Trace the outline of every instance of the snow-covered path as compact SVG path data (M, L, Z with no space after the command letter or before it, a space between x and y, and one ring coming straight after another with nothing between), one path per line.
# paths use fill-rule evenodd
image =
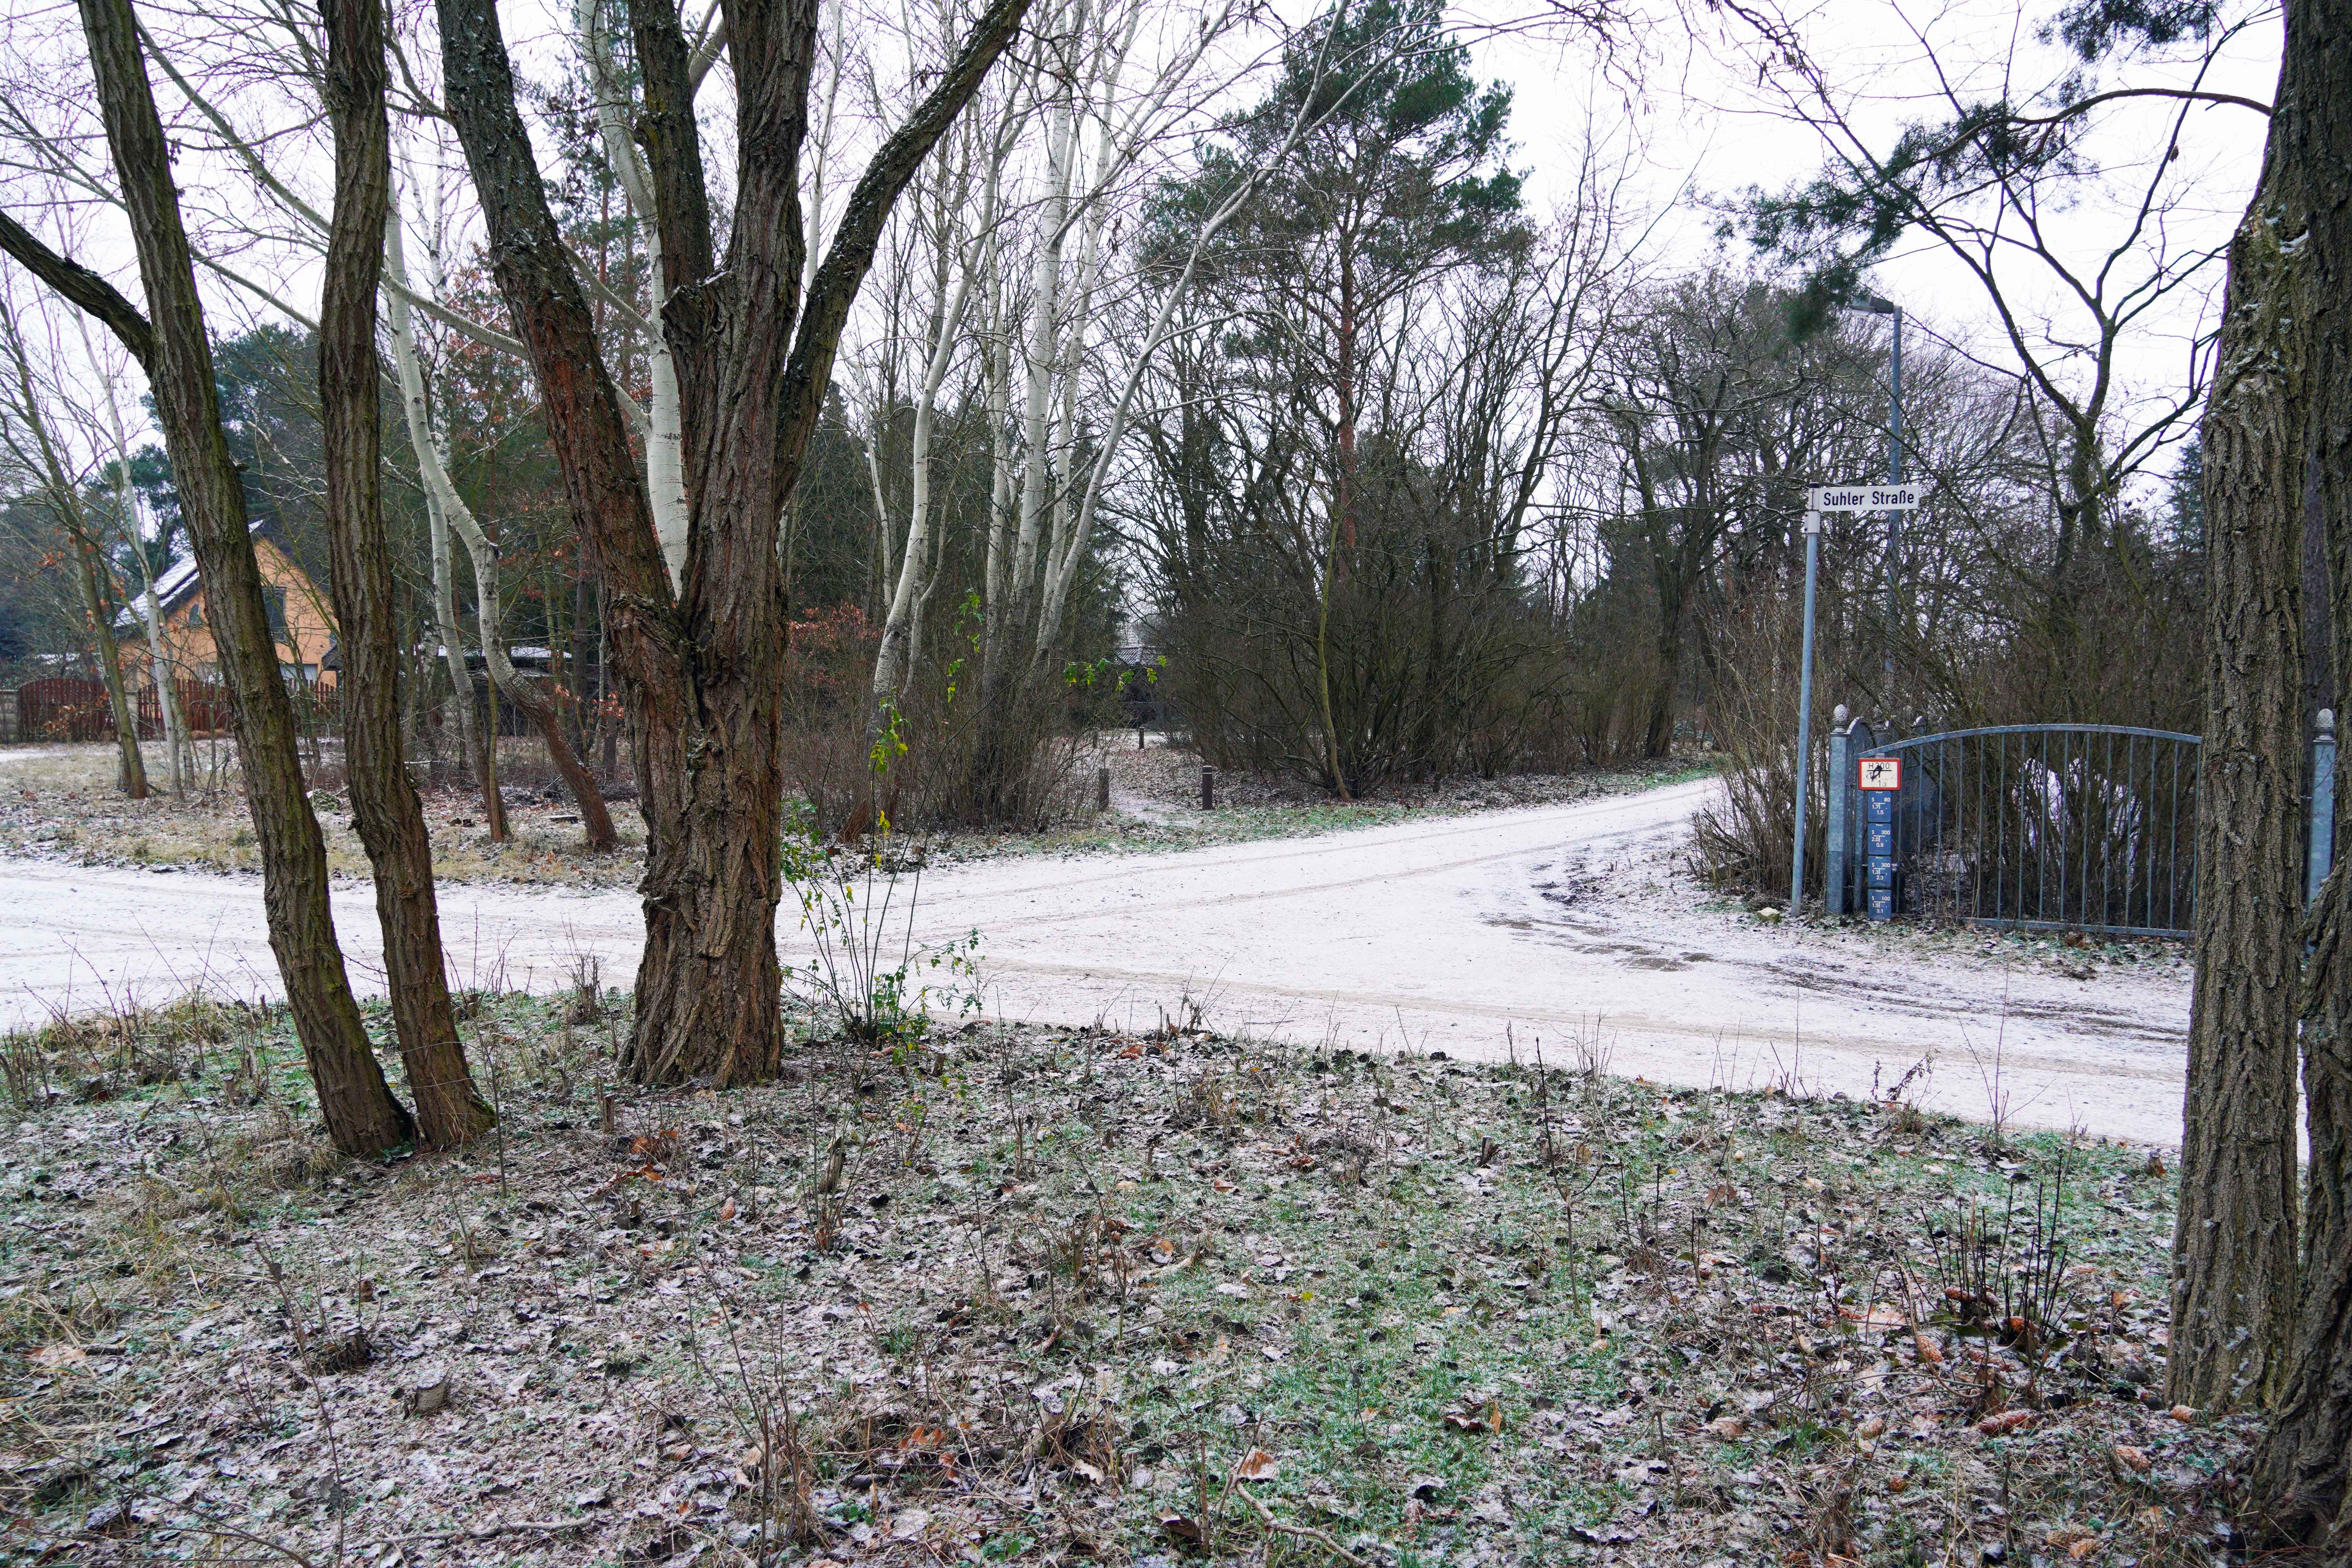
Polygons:
M1865 931L1794 932L1700 909L1685 886L1655 879L1709 784L1695 784L1570 805L1417 821L1328 836L1136 858L1004 860L938 870L923 879L919 935L929 942L980 931L990 1011L1011 1019L1150 1026L1195 1002L1212 1028L1365 1048L1427 1047L1466 1058L1542 1052L1559 1066L1598 1048L1611 1071L1678 1082L1749 1087L1788 1080L1858 1095L1932 1057L1914 1089L1927 1103L1981 1119L2000 1100L2013 1121L2166 1143L2177 1141L2188 1000L2186 979L2121 970L2091 981ZM247 995L275 990L257 880L0 860L0 1026L132 995L152 1002L196 984ZM445 886L440 896L452 963L460 984L560 987L593 954L607 984L626 984L639 952L640 914L634 896ZM357 887L337 893L337 922L358 985L382 986L372 894ZM806 946L795 932L784 941L788 963Z

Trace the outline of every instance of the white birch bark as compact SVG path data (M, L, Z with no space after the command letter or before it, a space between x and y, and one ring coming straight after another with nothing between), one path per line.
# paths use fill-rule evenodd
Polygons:
M404 412L427 503L429 519L435 512L465 543L475 575L478 629L489 677L501 692L511 692L521 678L511 663L502 635L498 552L448 478L446 432L432 419L410 315L395 298L390 312L396 371L400 381ZM397 205L386 233L385 271L406 283ZM463 677L462 651L453 643L447 645L464 691L470 696L470 681Z
M646 251L653 320L645 334L649 388L646 438L646 484L658 542L674 593L682 586L689 533L688 510L684 482L683 423L675 362L660 323L666 298L659 232L650 180L629 133L630 100L615 72L600 0L579 0L574 16L593 91L601 144L638 223Z
M174 669L163 643L161 606L149 556L142 542L135 490L131 479L131 457L127 426L122 417L113 356L97 352L83 329L84 353L97 366L104 394L110 437L116 454L115 482L118 519L141 574L142 593L138 606L165 733L168 786L174 795L184 795L194 771L193 744L177 689Z
M445 495L454 494L446 477L445 440L432 416L409 305L401 207L396 196L386 226L384 268L386 280L398 286L385 289L388 321L404 424L417 462L426 507L432 572L432 609L442 653L452 684L447 711L459 737L464 767L472 770L482 751L477 730L471 678L465 660L461 621L457 611L449 524ZM496 618L494 609L483 624L485 641ZM487 597L495 599L494 577Z
M1076 71L1067 71L1049 114L1046 190L1038 218L1038 243L1032 263L1028 301L1029 327L1022 424L1022 480L1003 626L990 626L992 656L1010 663L1016 639L1027 635L1034 597L1037 559L1049 500L1055 363L1059 336L1060 289L1075 166ZM1082 0L1072 21L1083 23Z
M1175 335L1172 321L1212 241L1253 198L1258 187L1322 120L1338 111L1346 96L1326 106L1319 116L1309 111L1318 95L1307 92L1279 145L1208 214L1195 236L1180 275L1163 296L1122 381L1083 487L1076 498L1072 525L1061 551L1050 564L1031 663L1033 676L1048 658L1098 512L1099 503L1141 383L1156 351ZM1318 61L1318 74L1328 61L1328 54Z
M931 492L934 434L940 393L961 345L963 321L980 269L975 243L993 231L1005 163L1011 151L1013 117L1009 112L989 154L976 226L961 247L955 247L956 214L968 181L941 174L929 352L919 386L910 437L909 511L907 541L877 653L872 695L877 705L898 700L919 656L920 614L929 595L940 554ZM883 499L877 474L877 503Z

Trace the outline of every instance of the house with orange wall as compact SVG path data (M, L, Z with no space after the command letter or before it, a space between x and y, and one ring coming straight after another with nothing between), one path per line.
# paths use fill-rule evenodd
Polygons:
M307 685L331 689L335 683L335 636L328 596L260 522L253 526L253 543L281 668L289 679L299 675ZM154 580L165 657L184 679L211 683L219 680L218 658L205 593L193 555L175 563ZM144 633L144 595L135 597L119 622L123 658L137 684L145 685L150 672Z

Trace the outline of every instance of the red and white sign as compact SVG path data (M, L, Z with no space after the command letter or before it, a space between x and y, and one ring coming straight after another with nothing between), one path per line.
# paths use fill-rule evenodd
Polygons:
M1898 791L1901 787L1901 762L1900 758L1865 757L1858 761L1858 788L1867 791Z

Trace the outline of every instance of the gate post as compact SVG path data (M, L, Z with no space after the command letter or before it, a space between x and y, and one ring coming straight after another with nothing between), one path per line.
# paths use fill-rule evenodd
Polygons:
M1850 714L1843 704L1835 707L1830 736L1825 857L1825 910L1831 917L1841 917L1847 911L1848 793L1853 784L1850 748Z
M2323 884L2332 868L2335 810L2335 779L2337 745L2333 710L2323 709L2317 712L2314 744L2306 889L2307 902L2317 903Z

